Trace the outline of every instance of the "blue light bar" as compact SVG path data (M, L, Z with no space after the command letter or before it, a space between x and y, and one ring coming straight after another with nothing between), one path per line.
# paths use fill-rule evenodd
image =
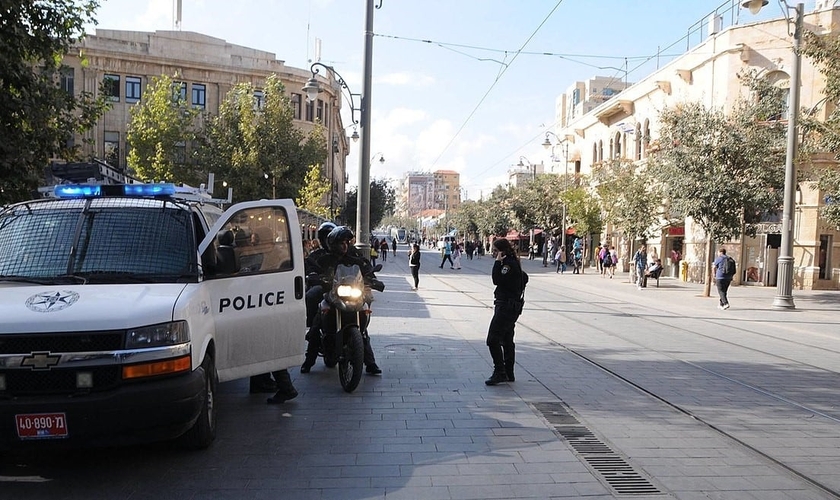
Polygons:
M100 185L90 185L68 184L56 185L54 188L54 195L58 198L79 198L99 196L101 195Z
M58 198L116 197L123 196L136 196L149 197L172 196L176 194L176 188L174 184L168 183L157 183L153 184L104 185L86 184L65 184L54 186L54 195Z
M124 186L124 193L128 196L173 196L176 192L175 185L170 183L158 183L156 184L129 184Z

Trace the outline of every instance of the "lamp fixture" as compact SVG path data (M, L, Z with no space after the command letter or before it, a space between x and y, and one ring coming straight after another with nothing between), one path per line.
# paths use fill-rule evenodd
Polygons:
M354 131L351 139L355 142L359 139L359 135L355 127L360 121L356 118L356 111L359 111L360 115L364 114L364 109L356 106L355 97L360 97L360 103L365 102L361 98L361 94L356 94L350 91L350 89L343 77L332 67L319 62L315 62L310 66L311 76L302 88L309 102L315 101L320 93L323 91L316 77L320 71L318 67L324 68L333 75L340 87L345 93L350 101L351 115L351 122L354 127Z
M767 0L747 0L742 3L742 7L747 8L750 12L750 13L754 15L758 14L762 7L768 5L769 1Z

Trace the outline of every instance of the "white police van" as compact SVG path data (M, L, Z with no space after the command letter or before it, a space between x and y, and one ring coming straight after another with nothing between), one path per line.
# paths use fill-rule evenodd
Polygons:
M303 361L304 297L302 238L296 210L292 200L262 200L235 204L223 212L205 192L181 189L171 184L100 185L56 185L53 197L15 204L0 212L0 448L40 446L47 443L107 445L180 438L187 447L207 447L216 435L216 384L298 365Z

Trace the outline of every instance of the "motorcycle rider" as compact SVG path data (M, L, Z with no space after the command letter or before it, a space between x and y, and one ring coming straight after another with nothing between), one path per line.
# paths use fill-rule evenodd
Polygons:
M300 369L301 374L309 373L317 360L320 344L320 325L318 319L318 305L323 297L323 287L319 283L308 288L305 296L306 312L306 325L308 329L306 334L307 346L305 360ZM318 227L317 236L321 247L308 255L304 262L305 275L308 276L312 273L322 274L321 269L318 265L318 260L329 252L327 238L329 234L336 226L333 222L324 222Z
M320 271L322 282L326 283L332 281L332 274L338 264L347 265L358 265L360 269L366 285L370 285L375 278L373 268L367 260L363 258L351 243L355 236L352 230L346 226L337 226L327 235L327 253L323 254L314 262ZM366 329L363 333L364 353L364 362L367 374L378 375L383 372L376 363L375 358Z

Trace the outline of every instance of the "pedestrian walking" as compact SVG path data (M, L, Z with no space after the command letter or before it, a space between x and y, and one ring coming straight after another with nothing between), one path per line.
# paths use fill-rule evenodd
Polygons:
M461 250L461 245L456 243L452 254L454 265L454 270L461 270L461 256L463 252Z
M563 274L566 269L567 256L565 248L561 246L557 253L556 260L556 272Z
M724 310L729 309L730 305L728 299L728 291L737 268L734 259L727 255L725 248L721 248L718 255L713 264L713 268L715 275L716 285L719 295L719 309Z
M396 238L392 238L392 252L393 256L396 256L397 248L398 243L397 242Z
M496 385L501 382L514 381L515 350L514 335L515 324L522 311L524 304L524 289L528 280L527 275L522 270L518 255L507 239L501 238L493 241L494 259L492 274L492 281L496 287L494 293L494 314L489 326L486 342L492 358L494 370L491 376L485 381L486 385Z
M420 262L421 254L419 245L414 244L408 257L410 270L414 281L414 285L413 290L417 290L419 286L419 274Z
M646 245L641 245L634 255L633 260L636 273L636 282L638 290L642 290L645 285L645 273L647 266L647 260Z
M611 274L613 264L612 260L612 256L608 247L609 246L604 245L600 253L599 260L601 263L602 268L601 277L608 276L612 279L612 272Z
M382 259L383 263L387 261L388 252L389 250L389 246L387 241L384 237L380 243L380 252Z
M445 241L444 245L441 250L442 261L439 267L442 269L444 265L444 263L448 260L452 269L454 269L454 263L452 259L452 243L449 241Z

